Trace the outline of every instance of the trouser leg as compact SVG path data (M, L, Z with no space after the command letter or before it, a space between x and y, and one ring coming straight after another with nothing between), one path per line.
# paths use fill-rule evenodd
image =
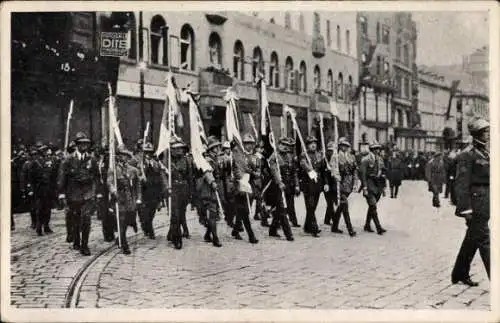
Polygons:
M217 223L218 215L216 210L211 210L210 212L209 210L207 229L207 233L211 234L211 240L214 246L218 247L222 246L219 240L219 238L217 232Z
M470 277L470 270L471 264L478 247L474 238L473 226L472 228L470 223L468 226L465 236L463 240L452 271L452 279L456 279L458 280Z
M397 198L398 194L399 186L401 185L395 185L394 199L395 198Z
M183 236L184 237L189 238L189 230L187 225L186 212L186 206L185 208L184 206L183 211L180 215L180 223L182 228Z
M279 218L279 213L278 206L274 206L274 208L272 212L272 220L269 229L269 235L272 236L278 236L279 238L279 234L277 233L277 229L278 231L280 225Z
M343 217L348 231L351 235L355 234L351 221L350 217L348 201L346 200L343 204L342 202L343 208Z
M81 236L80 232L81 224L81 207L82 209L81 203L75 203L71 208L72 224L74 225L72 226L73 232L73 248L76 249L80 249L80 244Z
M395 197L394 193L395 189L395 185L392 183L390 183L390 190L391 198L394 198Z
M324 224L328 224L329 225L334 215L334 199L333 192L325 192L324 194L327 205L326 211L325 213Z
M294 226L298 226L297 215L296 217L295 206L295 197L293 193L294 192L290 193L285 193L285 196L287 204L287 213L290 221Z
M93 201L85 201L81 209L81 218L80 222L81 226L81 253L85 255L90 255L90 252L88 246L90 232L91 224L91 217L95 210Z
M304 231L310 233L315 234L319 233L319 230L315 215L315 211L317 206L320 194L319 192L309 192L311 193L307 194L306 201L306 220L304 226Z
M184 208L184 213L186 208L182 206L181 202L178 198L176 199L172 198L172 209L170 223L170 228L169 232L172 243L173 242L176 249L182 249L182 243L181 222L181 215Z
M332 220L332 224L331 229L332 232L339 231L339 227L340 217L343 211L344 205L341 201L336 211L333 216Z
M286 210L283 205L280 205L278 215L279 213L279 222L281 225L281 227L285 236L287 240L292 241L293 239L293 235L288 219L286 215Z

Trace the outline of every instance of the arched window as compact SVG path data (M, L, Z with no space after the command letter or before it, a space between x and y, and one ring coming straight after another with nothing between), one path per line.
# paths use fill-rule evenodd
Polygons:
M212 32L209 37L209 57L211 65L216 67L218 68L222 68L222 43L220 37L216 32Z
M269 84L270 86L279 87L279 78L280 74L279 73L279 65L278 56L276 52L272 52L271 56L271 60L269 70Z
M253 53L252 70L252 74L254 81L256 80L259 75L259 72L263 74L263 58L261 49L258 46L254 48Z
M397 59L401 59L401 40L399 39L397 39L396 44L396 57Z
M408 46L406 43L403 47L404 62L405 64L409 64L409 51Z
M314 69L314 84L315 90L319 90L321 86L321 75L320 68L317 64Z
M291 19L290 12L285 12L284 22L285 24L285 29L291 29Z
M155 15L152 19L150 28L151 48L151 63L156 64L168 65L168 28L165 21L163 17L159 15Z
M380 24L381 23L377 22L376 29L376 38L378 44L380 41Z
M185 24L181 29L181 69L193 70L195 69L194 58L195 60L194 37L194 33L192 28L189 24Z
M288 56L286 59L285 68L285 86L291 91L295 90L294 89L293 74L293 62L292 58Z
M233 75L236 79L243 80L245 79L244 66L245 66L244 61L244 48L242 43L239 39L235 43L234 47L233 56Z
M306 65L304 61L301 61L300 65L299 69L300 67L300 90L303 92L307 92L307 72Z
M300 32L304 32L305 30L304 16L303 13L300 13L299 16L299 30Z
M327 79L327 91L331 94L329 95L333 95L333 73L331 69L328 70Z
M129 27L128 30L129 47L129 51L128 58L135 60L137 57L137 28L135 18L135 16L133 12L128 12L127 14Z
M336 29L337 39L337 49L340 50L341 50L341 32L340 27L338 24Z
M353 82L352 76L350 74L348 77L348 91L350 98L349 96L349 100L351 100L354 93Z
M350 38L350 31L348 30L346 30L346 50L347 54L350 54L351 53Z
M337 88L337 98L342 100L344 97L344 86L343 81L344 83L343 76L342 72L341 71L338 75Z

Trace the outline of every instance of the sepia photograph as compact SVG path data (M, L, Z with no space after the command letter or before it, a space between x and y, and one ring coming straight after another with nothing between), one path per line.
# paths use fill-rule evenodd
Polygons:
M498 57L498 7L479 1L477 6L429 5L384 6L319 2L261 2L262 7L251 2L145 3L120 2L85 5L83 1L72 6L61 3L2 7L2 61L10 68L2 70L2 278L2 321L11 322L44 320L41 314L60 313L50 321L82 320L67 310L91 310L103 320L117 319L112 313L122 310L195 310L287 310L283 320L334 321L336 316L315 316L314 312L347 310L364 311L358 321L371 321L386 310L401 310L404 318L423 310L431 315L453 310L458 320L498 321L498 239L492 244L496 223L490 217L490 152L490 121L493 128L492 148L498 149L498 125L490 111L490 100L498 108L498 97L489 97ZM121 320L172 320L174 316L137 316L121 316ZM252 316L219 316L220 321L252 321ZM307 310L311 314L294 317L293 310ZM261 313L259 321L281 320ZM344 321L354 320L344 313Z

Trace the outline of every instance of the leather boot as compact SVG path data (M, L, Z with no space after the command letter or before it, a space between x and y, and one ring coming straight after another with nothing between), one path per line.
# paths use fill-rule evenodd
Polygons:
M213 242L213 240L211 234L211 230L210 225L207 225L206 232L204 236L204 241L207 242Z
M347 206L345 206L344 213L344 218L346 225L348 231L350 236L352 237L356 236L356 232L353 229L352 222L351 224L350 215Z
M90 224L86 223L85 222L82 226L82 242L80 251L82 255L87 256L91 255L90 251L88 247L88 242L90 231Z
M378 218L378 215L376 210L375 210L372 215L372 217L374 221L377 231L377 234L382 235L387 231L383 228L382 227Z
M394 187L392 184L390 187L391 198L392 198L396 197L394 195Z
M343 204L340 204L335 213L333 219L331 228L331 232L335 233L339 233L342 234L343 232L343 231L338 229L340 218L343 208Z
M397 198L399 187L400 186L395 186L395 191L394 198Z
M243 240L243 239L240 234L239 231L237 231L233 229L232 234L231 232L232 237L233 237L237 240Z
M366 219L364 227L364 231L367 232L373 232L375 231L371 228L371 224L372 214L371 207L369 207L367 212Z
M215 220L209 220L210 232L211 230L212 236L212 240L213 246L218 247L222 247L222 245L219 240L217 233L217 225Z

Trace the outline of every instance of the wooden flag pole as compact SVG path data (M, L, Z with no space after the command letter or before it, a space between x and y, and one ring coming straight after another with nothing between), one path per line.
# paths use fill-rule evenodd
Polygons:
M70 125L70 121L72 117L74 104L74 100L72 99L71 98L69 110L67 118L66 127L65 137L64 146L64 151L67 152L67 150L69 143L69 137Z

